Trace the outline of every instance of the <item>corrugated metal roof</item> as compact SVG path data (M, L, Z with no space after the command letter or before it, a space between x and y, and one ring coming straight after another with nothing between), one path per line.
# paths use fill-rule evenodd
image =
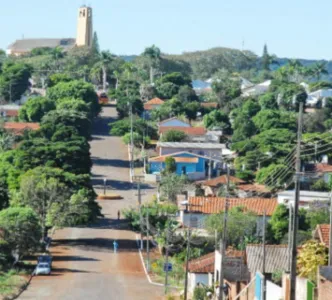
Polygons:
M54 48L58 46L65 48L72 47L76 44L76 40L72 38L37 38L35 39L27 39L17 40L8 47L11 51L18 52L29 52L34 49L37 48L45 47Z
M225 175L223 175L209 180L198 182L201 184L207 186L216 187L222 184L227 184L227 176ZM244 183L244 181L238 178L231 176L229 176L229 182L232 183L236 184L240 183Z
M265 267L266 273L272 273L276 271L284 271L288 270L288 260L289 250L287 245L266 245L265 250L266 248L265 254L266 253ZM263 249L262 245L246 245L246 252L247 262L248 268L251 273L255 273L258 271L262 271L263 263Z

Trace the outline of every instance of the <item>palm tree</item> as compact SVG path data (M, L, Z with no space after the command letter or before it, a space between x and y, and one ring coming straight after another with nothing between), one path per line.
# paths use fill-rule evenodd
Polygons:
M313 75L316 77L317 81L319 81L321 77L321 75L328 75L327 67L327 63L323 61L322 62L318 62L316 63L311 67Z
M149 59L150 69L150 83L153 84L154 82L154 68L157 67L161 57L161 51L157 46L153 45L152 46L145 49L142 55L142 56L147 58Z
M100 63L102 71L103 77L103 91L106 92L107 76L107 71L109 67L109 66L113 60L113 55L108 51L102 51L100 55Z

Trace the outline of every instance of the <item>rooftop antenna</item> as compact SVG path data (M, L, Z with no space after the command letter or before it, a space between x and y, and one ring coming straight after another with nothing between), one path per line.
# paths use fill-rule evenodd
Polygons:
M242 40L242 51L244 51L245 43L244 37Z

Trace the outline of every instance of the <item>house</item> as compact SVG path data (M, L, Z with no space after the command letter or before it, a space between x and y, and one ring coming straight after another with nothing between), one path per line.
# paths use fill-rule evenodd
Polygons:
M6 120L14 118L17 118L18 116L19 111L20 107L19 105L10 104L6 104L4 105L0 105L0 117Z
M32 123L14 122L6 122L4 125L4 129L8 130L8 131L12 132L16 135L21 135L27 130L32 130L34 131L39 129L40 127L39 123Z
M288 245L265 245L265 273L266 279L271 279L273 273L277 271L289 271L289 255L290 253ZM262 272L263 266L263 259L262 261L263 253L263 249L262 244L248 244L246 247L246 257L248 269L253 278L258 271Z
M53 48L60 47L65 50L68 50L74 47L76 43L76 40L72 38L36 38L32 39L25 39L17 40L10 45L8 47L6 51L7 55L13 55L18 56L30 53L33 49L38 48Z
M212 179L196 182L196 184L200 185L204 191L205 196L216 196L219 188L223 185L227 185L227 175L223 175ZM236 185L240 184L245 182L244 181L240 179L233 176L229 176L229 183L232 184Z
M247 87L247 88L242 89L242 96L244 97L248 97L261 95L267 92L268 92L270 86L272 82L270 79L259 84Z
M318 202L324 205L330 203L330 197L329 192L304 191L300 191L299 207L303 208L308 209L310 206L315 204ZM277 194L278 202L279 204L283 204L287 206L291 204L294 208L295 196L295 191L282 191Z
M216 160L193 153L183 152L174 153L151 158L150 158L148 162L149 166L149 173L154 174L160 174L165 168L165 162L168 157L173 157L175 161L176 165L176 175L187 175L190 180L195 180L204 179L208 175L209 171L209 160L214 161ZM211 164L211 174L215 173L218 166L218 162L215 164Z
M143 118L145 119L149 119L150 117L150 113L152 110L160 108L160 106L164 104L164 101L158 98L154 98L144 103L144 107Z
M207 132L205 128L203 127L190 127L172 126L162 126L164 127L159 127L159 131L160 139L162 139L162 136L169 131L175 130L176 131L180 131L186 134L186 141L191 142L199 141L201 140L205 141L205 136Z
M210 215L219 213L225 210L226 199L222 197L189 197L188 201L182 202L182 208L180 211L179 222L185 226L200 227L204 224L206 218ZM228 198L228 208L230 209L234 207L242 207L246 210L255 213L257 216L257 234L261 235L263 226L263 216L266 211L266 220L269 220L276 209L278 204L277 199L273 198Z
M236 186L237 190L236 192L237 192L238 197L243 198L251 197L259 195L267 197L268 196L272 193L271 192L266 186L259 184L255 183L251 184L246 183L244 184L239 184Z
M168 119L164 120L158 124L158 127L175 127L190 127L192 126L188 123L179 119L180 118L175 117Z
M307 99L306 101L306 105L311 107L315 107L318 103L320 101L322 101L322 105L324 108L325 104L325 98L332 97L332 89L321 89L316 91L308 93Z
M224 269L223 268L224 279L230 287L230 295L231 299L234 299L246 285L249 280L250 276L246 262L245 253L244 251L236 250L230 247L226 251L226 256L223 263ZM222 256L219 250L215 250L215 265L214 276L215 282L219 282L220 278L221 264ZM216 294L219 295L219 289L217 286L216 290Z
M200 257L196 259L190 260L188 266L188 290L190 294L193 294L195 287L199 285L212 286L214 281L213 277L215 268L215 253L213 252L206 255Z
M159 151L159 155L165 155L179 152L184 151L208 157L212 157L221 160L221 157L231 155L233 152L226 148L226 144L212 143L199 143L177 142L157 142L157 148Z
M318 224L313 234L315 239L324 244L325 244L325 246L329 248L329 244L330 240L329 235L330 237L330 225L328 224Z
M317 284L318 296L318 300L328 300L332 299L332 267L330 266L320 266L318 272Z
M323 180L327 183L329 183L332 173L332 165L324 163L318 163L320 164L316 164L315 168L315 172L317 173L320 178L321 176Z

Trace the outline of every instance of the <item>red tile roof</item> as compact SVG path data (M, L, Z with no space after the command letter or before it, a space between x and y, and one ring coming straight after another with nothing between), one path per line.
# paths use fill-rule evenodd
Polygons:
M196 182L205 186L216 187L217 187L222 184L227 184L227 176L225 175L221 175L223 176L219 176L219 177L204 181ZM230 183L236 184L243 183L244 183L244 181L238 178L231 176L229 177Z
M150 100L145 103L145 104L152 105L161 105L165 102L159 98L154 98Z
M6 122L4 125L4 129L6 129L12 131L17 134L21 134L22 133L26 130L38 130L40 127L39 123L30 123L12 122Z
M324 243L328 248L329 246L329 237L330 225L328 224L318 224L316 228L316 233L317 233L320 240L320 242Z
M201 103L201 105L202 107L211 108L209 107L213 108L217 108L218 107L218 103L216 102L205 102Z
M264 193L268 193L271 191L264 186L265 185L255 184L241 184L237 186L238 189L247 192L253 192Z
M199 160L198 157L173 157L176 162L187 163L198 163ZM150 162L165 162L166 158L170 156L157 156L159 157L150 158L149 161Z
M189 127L171 126L166 126L164 127L160 127L159 130L159 134L162 134L167 132L171 130L174 130L183 132L188 135L194 135L196 136L201 135L205 135L207 131L206 130L204 127Z
M206 255L200 257L196 259L189 261L189 267L188 265L189 272L194 273L214 273L215 257L215 253L213 252Z
M315 169L317 173L327 173L332 172L332 165L320 163L321 164L316 164L316 165Z
M271 216L274 212L277 207L278 203L276 198L228 198L229 209L235 207L242 206L247 210L255 213L258 215L263 215L265 210L267 216ZM225 198L219 197L189 197L189 207L190 211L198 213L210 214L218 213L225 210Z

